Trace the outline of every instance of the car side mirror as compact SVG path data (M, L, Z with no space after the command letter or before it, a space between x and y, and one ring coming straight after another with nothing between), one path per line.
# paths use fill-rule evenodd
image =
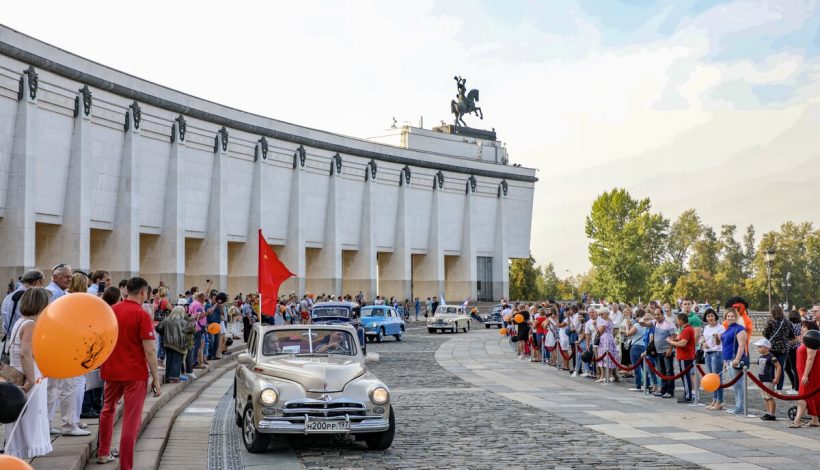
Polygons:
M365 363L378 363L380 359L380 357L378 353L372 353L372 352L365 355Z
M252 364L254 361L252 357L249 353L245 352L241 353L237 356L237 361L238 363L243 365Z

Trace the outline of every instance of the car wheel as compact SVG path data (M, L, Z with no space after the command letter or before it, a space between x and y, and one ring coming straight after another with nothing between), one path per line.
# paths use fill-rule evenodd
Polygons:
M380 328L376 337L375 336L375 340L377 343L381 343L383 340L384 333L384 329L382 327L381 330Z
M368 434L363 438L369 450L387 450L392 444L395 433L395 426L394 409L391 407L389 419L389 429L383 432Z
M243 421L242 414L237 410L237 406L235 405L239 404L235 402L234 406L235 416L235 422L238 427L242 428L243 426Z
M266 451L271 437L265 434L260 434L255 427L253 408L249 402L245 408L243 415L243 425L242 432L243 442L247 450L252 453L260 453Z
M470 327L470 325L468 322L467 325L463 330L465 333L469 331Z
M428 328L428 333L432 334L436 333L436 330L433 328Z
M398 342L402 341L402 332L400 329L399 333L394 335L395 340Z
M452 335L453 334L456 334L458 331L458 323L456 322L451 330Z
M491 325L487 324L485 325L486 329L490 329Z

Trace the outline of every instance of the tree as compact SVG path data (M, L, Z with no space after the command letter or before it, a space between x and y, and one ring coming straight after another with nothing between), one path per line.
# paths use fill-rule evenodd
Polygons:
M541 275L539 276L537 285L538 287L538 299L556 299L559 295L559 287L560 281L555 272L553 263L549 262L543 269L539 269Z
M655 263L662 254L668 223L661 215L650 213L651 205L649 199L635 200L626 190L617 188L609 192L604 192L593 202L590 214L586 217L585 230L587 237L591 239L589 246L589 258L595 270L594 284L599 290L601 295L610 300L634 300L640 297L645 298L648 292L647 282Z
M695 243L701 235L703 228L699 217L694 209L688 209L682 213L670 227L667 245L667 253L670 261L675 269L670 271L671 276L670 281L671 284L676 284L678 278L686 273L685 267L691 251Z
M674 292L675 298L688 299L694 299L698 301L706 300L710 301L717 298L718 293L718 289L713 276L710 272L701 270L694 270L680 277L675 286Z
M740 245L735 239L736 225L723 225L719 236L720 256L715 276L715 280L718 286L718 294L717 299L725 299L743 290L744 282L744 253Z
M689 268L691 272L701 271L709 273L713 279L717 269L720 250L720 245L713 229L708 226L704 226L702 230L701 237L694 243L691 256L689 260Z
M509 269L510 295L511 299L522 300L536 300L540 298L538 290L538 279L541 275L540 269L536 268L534 259L531 254L527 259L513 259Z
M756 255L755 246L755 230L753 225L749 225L743 238L743 261L742 265L744 278L751 278L753 274L752 265Z

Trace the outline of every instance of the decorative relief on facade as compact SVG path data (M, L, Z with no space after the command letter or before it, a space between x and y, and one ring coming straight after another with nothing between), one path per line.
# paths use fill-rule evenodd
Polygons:
M127 131L130 129L132 116L133 118L134 129L139 129L140 124L141 120L141 109L138 103L135 100L129 107L131 113L125 112L125 119L124 130Z
M32 100L36 99L38 88L39 83L38 79L38 75L34 67L30 65L29 68L23 71L23 75L28 75L28 80L29 96ZM22 100L24 96L24 79L21 75L19 83L18 96L18 100Z
M304 168L306 161L306 152L303 146L301 144L294 153L293 162L293 168L296 169L297 167L297 161L300 166Z
M91 112L92 100L92 93L86 84L80 90L79 88L79 92L82 97L83 112L85 116L89 116ZM75 117L79 116L80 108L80 96L75 97L74 116Z
M172 128L171 141L174 142L177 134L178 134L181 142L185 141L185 136L187 128L187 124L184 116L180 114L174 121Z
M342 159L338 151L332 158L330 165L330 175L333 176L334 174L341 175L342 163Z
M229 134L228 130L223 125L218 131L215 137L214 146L214 153L218 152L220 143L223 151L227 151L228 146Z
M262 159L266 161L269 148L267 139L263 136L258 140L259 146L255 147L254 152L254 161L257 161L259 158L259 152L261 148Z
M476 193L477 181L474 175L471 175L469 179L468 178L469 188L471 193Z

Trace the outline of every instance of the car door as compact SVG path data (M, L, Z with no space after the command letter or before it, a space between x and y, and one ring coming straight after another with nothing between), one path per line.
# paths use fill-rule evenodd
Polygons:
M396 319L398 318L397 313L393 308L389 308L386 313L385 320L385 329L387 335L392 335L397 334L396 327Z

